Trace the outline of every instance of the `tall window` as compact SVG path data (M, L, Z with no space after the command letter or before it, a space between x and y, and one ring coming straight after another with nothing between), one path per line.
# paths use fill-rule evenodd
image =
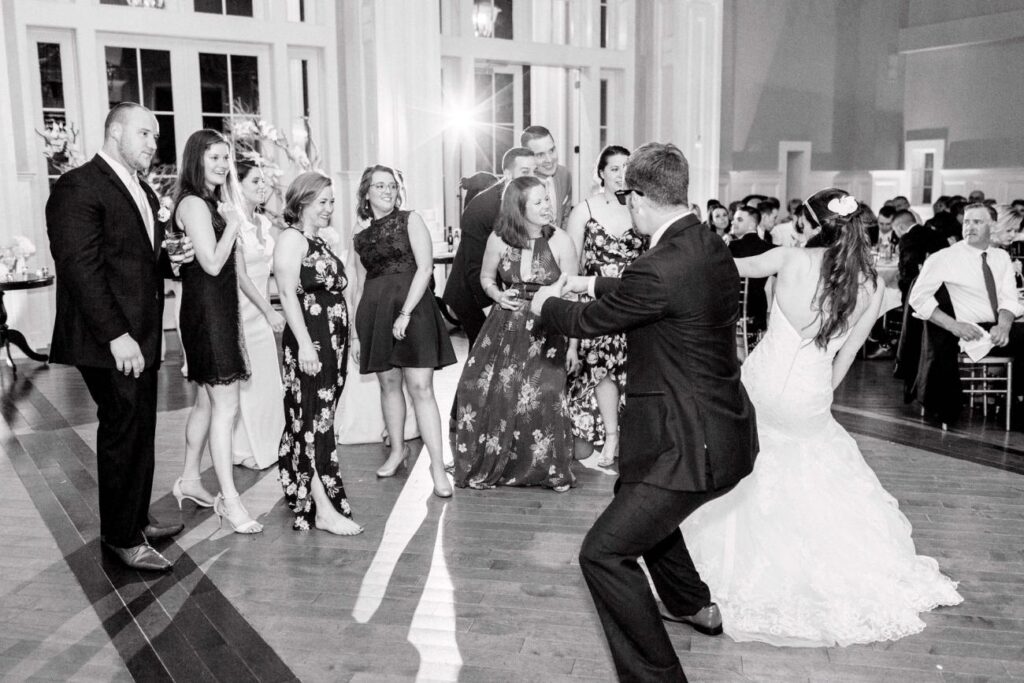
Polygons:
M197 12L229 15L251 17L253 16L253 4L252 0L194 0L194 10Z
M258 58L253 56L199 53L202 121L204 127L224 131L228 130L232 115L259 114L259 95Z
M602 149L607 146L608 142L609 114L608 116L608 79L602 78L599 82L599 148Z
M61 47L59 43L50 43L38 42L37 47L41 93L43 128L48 130L54 125L63 125L67 123L67 112L65 102L62 64L61 59ZM60 175L60 169L55 165L56 159L48 159L47 175L51 186Z
M173 175L176 171L176 152L174 122L174 108L169 51L109 46L105 50L109 107L122 102L134 102L142 104L153 112L159 124L160 135L152 168L158 176Z
M934 153L928 152L924 154L924 161L922 177L922 187L921 204L931 204L934 184L934 169L935 157Z
M514 113L514 74L498 72L488 68L477 71L475 77L476 107L476 117L479 124L476 129L476 169L491 172L499 171L498 167L505 152L514 145L515 118Z

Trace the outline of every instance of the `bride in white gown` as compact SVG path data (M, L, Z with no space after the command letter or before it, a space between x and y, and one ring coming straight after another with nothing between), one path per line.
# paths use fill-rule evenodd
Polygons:
M832 188L817 193L805 203L821 227L822 248L777 248L757 257L736 261L742 277L779 276L767 334L742 366L742 380L755 407L761 449L752 473L724 496L701 507L683 523L682 530L693 560L720 608L725 632L737 641L760 641L781 646L829 646L897 639L924 629L919 612L962 602L954 582L940 573L936 560L916 554L910 524L864 460L856 443L830 414L834 389L842 380L877 317L883 288L874 271L864 232L863 215L852 195Z

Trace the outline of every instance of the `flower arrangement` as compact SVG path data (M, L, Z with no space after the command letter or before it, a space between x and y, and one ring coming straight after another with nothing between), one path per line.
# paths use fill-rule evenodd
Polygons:
M42 131L36 130L37 134L43 138L45 144L43 153L56 176L81 165L86 160L78 145L79 132L74 124L50 119L49 126Z

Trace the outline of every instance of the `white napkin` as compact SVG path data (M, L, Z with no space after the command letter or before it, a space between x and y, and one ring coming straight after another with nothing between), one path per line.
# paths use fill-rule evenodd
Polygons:
M982 334L980 338L972 341L960 340L959 344L960 348L972 361L976 362L987 355L991 351L994 346L990 334L978 325L973 323L967 323L972 325L979 330Z

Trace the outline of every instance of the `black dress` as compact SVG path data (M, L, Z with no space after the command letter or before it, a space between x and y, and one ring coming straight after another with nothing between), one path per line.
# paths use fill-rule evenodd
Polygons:
M427 290L411 312L404 340L395 339L392 332L393 325L403 307L416 270L416 263L408 236L409 211L396 210L373 222L354 237L354 246L367 273L356 315L356 329L360 345L360 373L365 374L387 371L397 367L430 368L438 369L456 363L456 357L435 297Z
M216 276L206 273L197 260L181 265L182 297L179 326L181 338L188 369L188 379L203 385L224 385L248 378L250 373L240 321L239 296L235 258L233 253ZM215 201L203 198L210 212L215 237L219 242L227 222L217 211Z
M352 516L339 469L334 428L334 415L346 380L349 331L348 313L343 294L348 282L341 262L319 237L307 239L308 251L301 264L297 293L307 331L317 350L321 368L317 374L311 376L298 368L298 344L291 326L285 328L282 338L285 426L278 455L279 478L288 504L295 514L293 529L308 530L315 524L316 509L311 492L310 482L314 472L318 475L329 500L337 511L348 518Z

